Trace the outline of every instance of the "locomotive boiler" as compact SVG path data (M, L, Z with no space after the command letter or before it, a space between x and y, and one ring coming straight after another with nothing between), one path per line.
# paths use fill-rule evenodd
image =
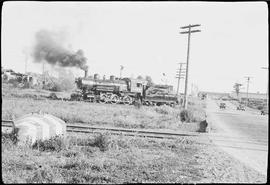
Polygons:
M96 73L92 79L91 77L77 78L75 81L79 90L77 93L72 94L72 99L82 100L94 102L113 103L117 103L132 104L135 99L142 99L143 93L146 87L147 81L143 80L129 78L125 78L119 79L112 76L108 79L100 79Z

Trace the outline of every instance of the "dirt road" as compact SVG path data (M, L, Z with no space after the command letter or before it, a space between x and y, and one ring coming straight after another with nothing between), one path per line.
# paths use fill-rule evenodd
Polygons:
M207 120L210 125L210 138L213 139L213 142L226 152L262 174L266 176L267 174L267 167L268 143L268 116L264 116L254 113L254 111L237 111L235 105L231 103L226 101L227 107L225 110L220 110L218 106L220 102L216 100L207 99L207 106L206 110L207 114Z

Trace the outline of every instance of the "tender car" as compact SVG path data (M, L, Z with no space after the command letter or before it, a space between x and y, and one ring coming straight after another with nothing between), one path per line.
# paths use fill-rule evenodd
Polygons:
M268 114L268 109L265 109L261 110L261 115L265 115Z
M224 103L220 103L220 109L225 109L226 108L226 104Z
M239 106L238 104L237 110L240 110L245 111L245 107L244 106L240 104Z

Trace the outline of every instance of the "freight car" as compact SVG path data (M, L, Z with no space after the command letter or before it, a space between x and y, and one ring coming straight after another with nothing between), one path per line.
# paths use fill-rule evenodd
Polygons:
M179 103L176 95L172 93L173 87L174 86L164 85L151 85L153 86L148 86L143 97L143 104L148 105L161 105L165 104L167 105L174 106Z
M71 100L88 101L92 102L109 103L115 104L119 103L124 104L132 104L136 101L140 101L142 104L149 105L160 105L165 104L170 105L174 105L178 103L176 96L169 93L168 87L172 86L163 86L162 88L159 86L149 86L146 80L135 79L131 78L123 78L119 79L112 76L108 79L99 79L99 77L96 73L93 78L87 77L81 78L77 78L75 82L76 82L78 90L71 95Z

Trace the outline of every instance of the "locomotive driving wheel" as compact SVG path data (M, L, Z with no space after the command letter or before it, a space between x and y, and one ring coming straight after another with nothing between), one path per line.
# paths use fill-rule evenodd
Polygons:
M102 103L106 103L107 102L107 98L106 94L100 94L99 100L101 100L98 102Z
M112 95L110 98L110 102L113 104L115 104L119 103L119 97L116 95Z
M132 97L128 96L124 96L123 99L123 103L126 104L130 104L128 105L132 104L133 100Z

